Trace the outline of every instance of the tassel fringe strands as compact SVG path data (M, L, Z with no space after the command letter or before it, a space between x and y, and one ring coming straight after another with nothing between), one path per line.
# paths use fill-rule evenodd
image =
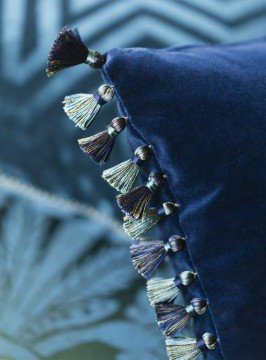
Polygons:
M72 30L66 25L57 36L51 49L48 58L46 71L48 78L61 70L78 65L84 63L95 69L99 69L104 65L105 61L105 56L101 55L99 52L88 49L86 45L83 43L77 30Z
M144 162L150 158L151 154L151 146L141 146L136 149L133 157L129 160L127 160L111 168L104 171L102 175L103 179L108 182L111 186L121 193L125 193L131 190L135 182L140 170L140 168Z
M174 235L169 238L167 244L160 240L146 241L137 241L131 245L131 255L133 264L138 273L148 280L152 277L156 270L166 257L169 251L176 252L183 250L184 246L184 238L178 235Z
M169 360L195 360L201 355L203 351L208 350L215 350L217 343L217 339L213 334L207 333L203 333L202 339L198 340L191 338L167 338L166 341L167 355L168 353Z
M191 318L197 315L204 314L207 308L207 303L205 299L194 298L188 306L184 306L173 304L167 304L159 303L161 304L156 304L155 308L157 317L157 322L160 329L164 334L164 335L169 336L184 329L189 322Z
M95 162L101 165L105 163L109 158L115 142L115 138L123 131L126 126L127 122L127 118L123 117L118 117L113 119L109 126L108 125L107 130L86 138L80 139L78 141L81 150Z
M174 300L177 296L181 288L190 284L195 280L195 273L190 271L184 271L174 278L165 279L159 278L153 278L147 281L147 292L149 300L151 305L154 306L158 303L166 302L170 302Z
M182 330L193 316L205 313L207 306L206 300L194 298L188 306L182 306L169 303L175 299L181 287L189 285L195 279L195 273L185 271L175 278L165 279L158 278L150 279L161 263L170 252L176 252L184 249L184 237L173 235L166 244L160 240L135 242L131 247L132 262L139 273L148 280L147 287L148 295L151 305L155 306L158 324L163 333L168 336ZM118 205L127 216L124 225L125 233L134 239L139 239L141 235L150 229L163 217L172 214L178 205L171 203L164 203L161 209L152 209L145 211L155 191L165 183L166 176L159 172L154 172L150 174L147 184L131 190L144 162L151 156L151 149L147 145L137 148L132 159L126 161L103 172L102 178L122 194L117 197ZM72 30L66 25L57 36L48 56L46 72L49 77L64 69L84 63L95 69L102 68L106 60L105 56L96 51L90 50L83 42L77 30ZM102 106L113 99L115 93L113 87L108 85L103 85L93 94L76 94L65 97L63 103L65 113L75 124L83 130L87 129L93 121ZM81 150L95 162L101 165L107 161L114 145L115 139L126 126L127 118L118 117L112 120L106 130L92 136L78 140ZM203 350L215 348L217 340L211 333L205 333L200 340L188 338L170 338L166 339L167 352L170 360L196 360Z
M176 209L179 205L169 202L165 202L160 209L152 208L144 212L141 220L135 220L127 216L124 217L124 222L123 227L126 234L130 237L134 239L140 239L144 233L148 231L161 220L165 217L171 215Z
M92 122L102 106L113 99L114 95L114 90L112 86L106 85L101 85L98 89L96 93L92 94L83 94L83 93L67 96L65 97L63 102L64 106L63 108L68 117L79 127L83 130L86 130Z
M165 182L166 176L160 172L152 172L149 176L148 181L146 185L139 186L125 194L117 195L117 201L118 205L122 211L124 213L128 216L135 219L141 219L148 204L152 198L154 192L160 187L162 187Z

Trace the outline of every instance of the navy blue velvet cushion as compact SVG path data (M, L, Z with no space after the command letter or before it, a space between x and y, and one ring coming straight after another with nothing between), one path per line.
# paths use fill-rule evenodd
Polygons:
M198 279L189 289L189 297L204 296L208 299L209 309L206 314L197 318L195 322L197 337L207 331L213 332L221 339L217 350L208 352L208 359L245 360L263 359L266 353L265 308L265 238L266 220L265 215L266 193L265 183L266 85L266 44L265 39L241 44L212 46L188 46L162 50L132 49L113 49L107 55L107 61L103 70L105 81L114 84L121 112L130 117L129 134L133 147L143 144L152 144L155 154L155 167L161 168L169 177L159 200L176 200L181 206L179 213L164 221L161 226L161 236L166 240L169 235L180 231L187 237L187 249L173 257L174 273L193 268L199 274Z

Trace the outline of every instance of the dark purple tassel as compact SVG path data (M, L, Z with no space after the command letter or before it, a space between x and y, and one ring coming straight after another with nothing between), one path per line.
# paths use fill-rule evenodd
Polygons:
M89 50L85 44L83 43L77 30L72 30L66 25L57 36L51 49L48 57L47 66L46 72L48 77L52 76L57 72L66 68L72 67L78 65L82 63L86 63L93 68L101 68L105 61L105 57L99 53L95 51Z
M105 163L108 159L110 155L114 145L115 139L126 126L127 118L123 117L117 117L112 120L106 131L104 131L92 136L78 140L79 145L82 151L88 156L95 162L101 165Z
M137 241L131 245L131 255L133 264L137 271L147 280L151 278L160 264L164 260L170 250L171 251L176 252L182 250L184 247L184 238L175 234L174 236L170 237L167 244L160 240L146 241Z
M207 305L206 300L196 298L191 301L190 305L186 306L173 304L161 303L155 305L155 309L157 317L157 322L160 329L166 336L170 336L177 332L179 332L184 329L189 322L191 318L197 315L202 314L206 311Z
M160 172L152 172L148 179L148 184L137 187L125 194L117 195L117 202L119 206L123 213L132 218L137 219L141 219L147 206L151 199L154 192L165 183L166 176Z

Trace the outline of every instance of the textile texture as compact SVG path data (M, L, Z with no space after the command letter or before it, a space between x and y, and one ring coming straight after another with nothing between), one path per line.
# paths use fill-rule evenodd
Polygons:
M160 201L177 201L180 205L180 211L161 223L159 236L165 240L174 233L181 232L185 235L187 244L186 250L172 257L173 275L188 269L194 269L198 275L197 281L189 287L186 294L188 299L197 296L207 297L209 308L205 315L198 317L195 321L196 336L200 336L206 331L215 333L220 340L217 350L208 352L208 359L249 360L262 357L266 351L264 339L266 314L263 299L265 292L265 206L266 200L265 175L265 161L266 67L266 40L258 40L230 45L176 47L162 50L150 50L141 48L125 49L114 49L108 52L103 74L105 81L114 85L121 112L129 116L130 122L128 133L133 148L143 144L151 144L156 155L151 167L161 169L168 175L167 183L155 204L159 205Z

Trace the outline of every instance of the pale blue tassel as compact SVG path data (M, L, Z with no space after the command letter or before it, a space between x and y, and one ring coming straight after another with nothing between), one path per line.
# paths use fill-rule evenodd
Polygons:
M134 239L140 239L144 233L148 231L162 219L166 216L171 215L179 205L169 202L164 202L162 208L157 209L152 208L144 212L143 216L141 220L136 220L131 218L127 216L124 217L124 222L123 227L126 234L130 237Z
M165 302L170 302L177 297L180 290L183 286L187 286L193 282L196 274L190 271L184 271L175 278L161 279L163 278L153 278L147 281L147 294L151 305L154 306L158 303Z
M65 97L63 102L64 106L63 108L65 112L72 121L79 127L83 130L86 130L90 124L91 124L101 107L103 105L108 102L112 99L114 95L114 91L112 86L106 85L102 85L95 94L85 94L81 93L68 96Z
M192 338L167 338L166 341L166 347L169 360L195 360L201 355L201 351L197 346L197 340Z
M148 146L139 146L136 150L132 159L123 162L111 168L104 171L102 175L103 179L108 182L111 186L121 193L125 193L131 190L135 182L140 170L140 166L141 166L143 162L149 158L151 153L151 148Z

